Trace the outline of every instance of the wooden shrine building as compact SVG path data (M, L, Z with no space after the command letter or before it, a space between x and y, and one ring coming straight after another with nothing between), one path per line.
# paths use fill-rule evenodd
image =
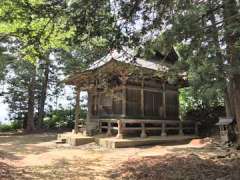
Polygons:
M177 61L177 53L173 50L169 54L165 56L159 53L157 57L152 59L147 60L139 58L133 58L131 55L121 52L114 51L103 58L93 63L87 70L70 75L65 81L66 84L75 86L76 93L75 133L79 132L79 105L80 91L88 91L88 113L86 123L86 130L87 134L105 133L109 136L116 132L119 138L132 134L139 135L145 137L150 134L158 134L164 136L170 133L178 133L183 134L195 126L183 126L183 124L179 119L179 103L178 99L179 91L179 87L184 86L186 82L183 77L178 77L173 80L169 80L166 76L170 66Z

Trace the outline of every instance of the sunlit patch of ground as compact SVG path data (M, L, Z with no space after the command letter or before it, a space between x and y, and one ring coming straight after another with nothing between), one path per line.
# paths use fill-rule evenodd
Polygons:
M58 145L53 142L56 140L56 134L46 134L25 135L15 136L0 136L0 179L58 179L132 179L141 179L139 178L148 179L146 177L151 171L152 179L158 179L164 171L168 172L165 167L171 172L175 172L180 174L187 170L183 168L182 172L180 166L184 164L190 166L189 173L193 172L196 163L198 162L204 172L204 168L208 173L206 164L210 164L210 169L219 169L224 168L230 171L232 166L227 162L226 166L221 166L212 161L216 157L217 157L224 152L218 148L204 143L199 143L193 142L189 144L180 145L154 146L150 146L134 148L112 149L108 149L100 147L93 143L77 147L73 147L66 145ZM220 174L220 177L227 175L225 174ZM218 163L225 163L217 160ZM168 177L174 179L174 176ZM176 169L178 165L180 169Z

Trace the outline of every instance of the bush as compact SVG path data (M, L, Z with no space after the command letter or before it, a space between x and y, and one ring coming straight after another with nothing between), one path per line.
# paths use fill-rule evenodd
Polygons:
M180 89L179 104L180 102L180 113L181 119L186 120L184 119L201 122L200 123L199 130L200 135L207 136L211 135L216 132L219 128L214 125L218 122L218 118L221 117L225 116L224 101L222 92L215 90L214 92L207 88L203 89L196 89L191 86L184 88Z
M215 107L204 107L206 108L201 107L194 109L188 111L185 115L184 119L201 122L200 123L199 130L200 135L208 136L214 133L215 133L216 128L217 128L215 124L217 123L219 119L217 118L221 117L224 117L225 115L225 110L223 106L217 106Z
M12 129L11 125L5 124L1 124L0 127L0 132L7 132L12 130Z
M69 110L62 109L58 110L55 110L49 113L44 119L44 126L49 129L58 129L67 128L72 129L74 126L74 110ZM81 114L81 118L85 119L86 117L86 110L82 110L81 108L80 116Z
M17 122L13 121L15 122L11 122L10 124L0 124L0 132L7 132L16 131L18 131L16 130L20 128Z
M52 114L51 117L48 117L44 118L44 123L45 127L49 129L64 128L70 128L72 127L72 123L69 123L67 120L66 116L62 116L58 114Z

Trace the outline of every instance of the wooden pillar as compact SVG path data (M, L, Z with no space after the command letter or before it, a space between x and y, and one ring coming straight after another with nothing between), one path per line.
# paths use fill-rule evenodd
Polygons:
M87 117L87 121L90 121L92 114L92 94L89 90L88 92L88 103L87 104L88 108Z
M177 111L177 117L179 117L180 108L179 97L179 87L177 90L177 108L178 106Z
M102 123L100 119L99 121L99 132L101 135L102 131Z
M96 118L97 114L97 94L95 90L94 95L94 115Z
M97 91L96 92L96 101L97 107L96 105L97 109L96 107L97 112L97 116L98 126L99 133L102 133L102 122L100 121L101 111L101 105L100 107L101 99L101 93Z
M111 97L110 95L111 99L111 117L115 116L114 115L113 108L114 94L115 93L113 87L110 92Z
M108 121L108 127L106 136L112 136L111 129L111 123L112 122Z
M183 125L181 121L179 123L179 135L184 135L183 130Z
M97 116L99 120L100 116L100 99L101 101L100 96L100 92L97 92Z
M162 137L167 136L166 129L166 124L164 120L162 123L161 132L161 136L164 136Z
M118 133L116 137L119 139L122 139L123 137L123 123L121 119L120 118L117 122L118 126Z
M126 81L128 80L124 80L123 82L122 89L122 117L126 117L126 113L127 103L127 90L126 86L127 82Z
M166 119L166 82L164 82L163 85L163 118Z
M80 88L76 88L76 98L75 113L75 120L74 133L78 133L79 131L79 126L80 112Z
M195 135L198 135L199 134L198 127L198 122L195 122Z
M141 116L144 117L144 79L142 79L141 84Z
M147 136L145 128L145 123L143 122L141 122L141 133L140 137L142 138L146 138Z

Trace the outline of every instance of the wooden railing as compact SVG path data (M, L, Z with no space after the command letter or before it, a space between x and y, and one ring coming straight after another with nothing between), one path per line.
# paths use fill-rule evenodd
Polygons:
M149 132L154 130L158 130L161 131L161 136L167 136L167 131L172 130L177 130L179 135L184 135L184 130L193 130L195 134L198 134L198 123L191 121L168 120L151 120L143 119L145 120L139 119L140 120L130 119L100 119L99 122L99 130L101 134L103 129L107 129L107 133L106 131L107 136L111 136L112 134L112 130L117 130L117 136L118 138L122 138L125 132L130 131L141 131L140 137L144 138L148 136L147 135L146 131ZM139 126L130 126L134 124ZM113 126L116 125L117 123L117 126Z

